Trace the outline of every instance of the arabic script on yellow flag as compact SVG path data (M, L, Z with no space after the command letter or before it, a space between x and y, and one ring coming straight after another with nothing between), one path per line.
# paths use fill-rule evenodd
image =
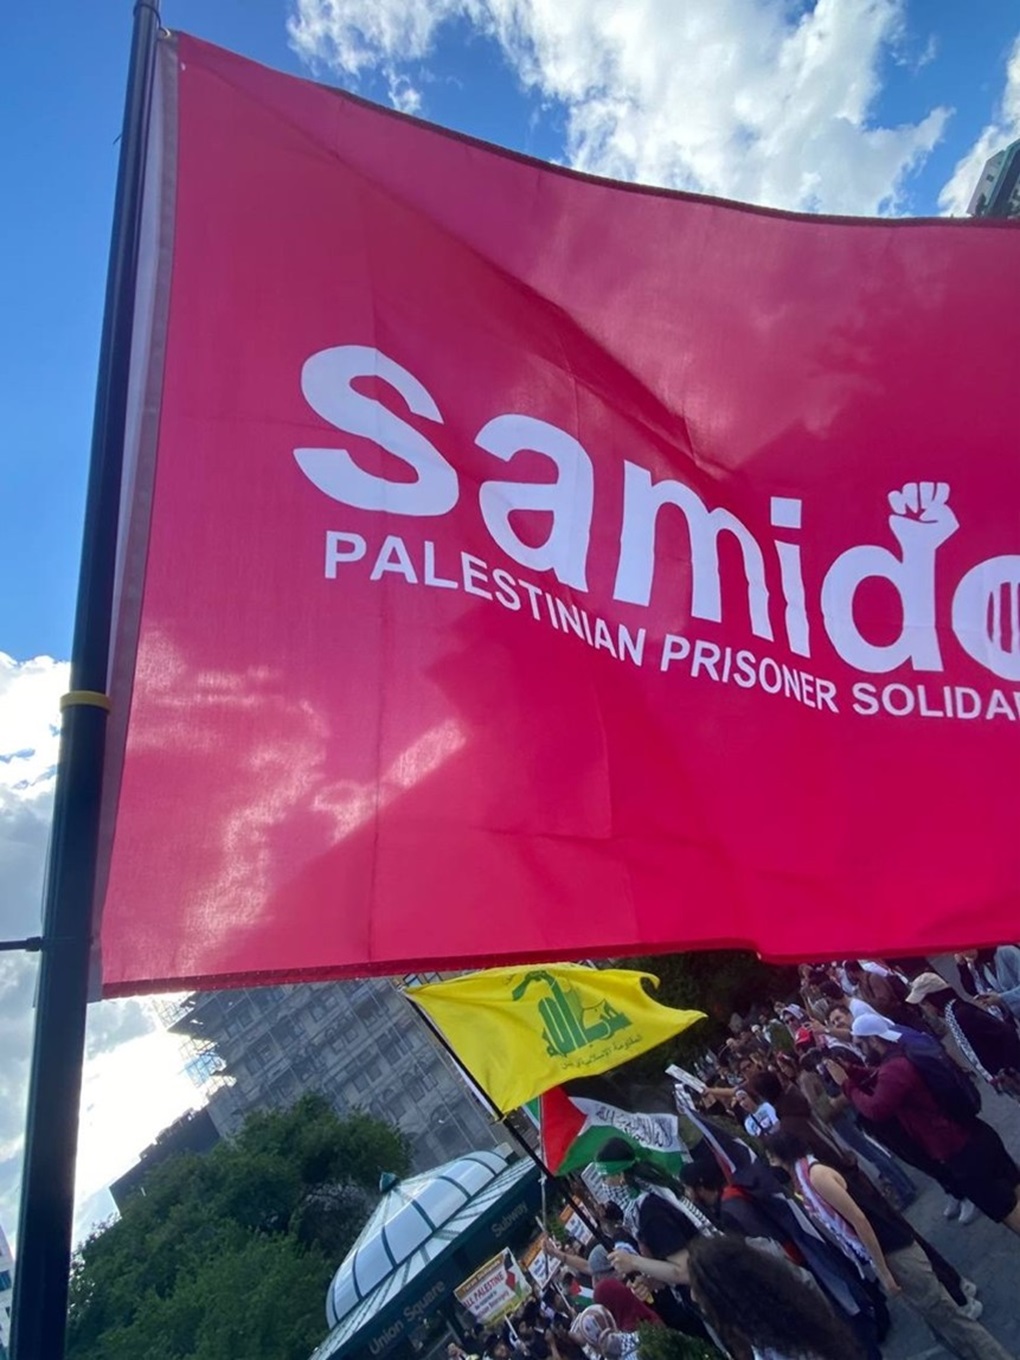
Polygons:
M549 1089L571 1079L603 1073L651 1049L705 1017L702 1011L670 1009L654 1000L642 986L644 979L657 986L659 980L649 973L627 970L601 970L570 964L491 969L410 990L407 994L427 1014L466 1069L502 1112L508 1112Z

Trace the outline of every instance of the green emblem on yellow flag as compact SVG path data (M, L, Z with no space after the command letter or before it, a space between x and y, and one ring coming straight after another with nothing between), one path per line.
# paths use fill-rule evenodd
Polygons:
M645 991L644 981L659 985L654 975L630 970L590 968L572 964L493 969L413 989L408 994L438 1028L469 1073L504 1113L566 1080L605 1072L673 1037L704 1016L700 1011L677 1010L661 1005Z
M537 1000L538 1012L545 1026L541 1035L546 1043L548 1055L565 1057L576 1050L595 1044L630 1026L630 1018L603 999L594 1006L585 1006L576 986L564 982L548 969L530 970L511 993L513 1001L523 1000L531 988L530 1002Z

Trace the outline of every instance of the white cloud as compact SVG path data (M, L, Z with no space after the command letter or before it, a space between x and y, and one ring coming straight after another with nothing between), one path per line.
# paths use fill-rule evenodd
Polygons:
M939 204L943 211L952 215L965 215L973 193L985 164L992 155L1020 135L1020 34L1018 34L1007 60L1005 84L992 121L984 128L968 151L958 162L951 177L940 193Z
M67 687L68 667L45 656L19 663L0 651L0 932L6 940L39 933L44 860L50 821L57 751L58 698ZM12 952L0 955L0 1220L10 1236L15 1228L17 1198L32 1029L32 1013L37 965L36 956Z
M75 1237L79 1240L113 1212L113 1200L104 1193L107 1186L132 1165L160 1131L185 1111L203 1103L199 1092L184 1071L181 1052L176 1039L165 1031L151 1027L156 1023L150 1018L150 1032L117 1044L87 1062L83 1081L77 1167ZM90 1013L106 1010L112 1003L102 1003Z
M351 80L378 69L392 86L402 64L425 60L442 26L456 17L497 42L523 85L564 108L567 122L566 157L573 166L587 171L784 207L850 213L889 211L901 203L906 176L922 162L940 138L949 112L939 107L900 127L878 125L874 117L884 61L899 58L905 43L904 0L823 0L799 9L782 0L634 0L625 7L614 0L297 0L288 27L294 48L311 66L331 68Z
M427 3L377 3L373 0L316 0L311 4L299 2L287 25L292 47L314 69L332 69L354 80L366 70L379 69L386 80L389 102L403 113L418 114L422 107L422 93L398 64L420 59L428 52L436 26L462 11L462 0L431 0Z
M423 101L421 91L415 87L407 76L396 72L390 72L388 79L388 96L393 107L404 113L416 115L421 112Z
M44 656L20 663L0 651L0 885L0 931L4 938L22 937L39 931L43 856L50 818L58 748L59 697L67 688L68 666Z
M78 1231L83 1231L113 1210L104 1185L128 1168L161 1128L198 1102L195 1089L183 1073L183 1060L175 1041L159 1029L151 1005L142 998L97 1003L89 1008L78 1164ZM7 939L39 932L42 887L58 752L59 696L68 688L68 665L44 656L20 663L0 651L0 930ZM38 956L9 952L0 956L0 1222L11 1236L16 1226Z
M340 70L352 76L384 64L387 57L395 57L402 61L420 59L427 54L436 29L442 22L474 7L469 0L300 0L287 25L292 44L303 59Z
M69 665L46 657L38 657L22 663L0 651L0 788L17 788L23 791L32 785L40 785L55 766L57 753L58 700L68 685Z

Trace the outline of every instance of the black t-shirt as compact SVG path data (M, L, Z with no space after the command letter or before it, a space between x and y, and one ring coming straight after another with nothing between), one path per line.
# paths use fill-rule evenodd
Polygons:
M637 1213L637 1237L645 1253L655 1259L664 1260L685 1249L698 1234L698 1229L684 1213L662 1195L649 1190L640 1202ZM668 1327L702 1339L708 1339L708 1334L690 1299L689 1291L684 1286L665 1286L654 1292L654 1307Z
M740 1187L732 1186L722 1192L718 1213L719 1225L724 1229L746 1237L761 1237L779 1241L775 1226L767 1217L751 1195Z
M839 1172L846 1182L848 1192L868 1219L884 1255L903 1248L916 1240L913 1230L905 1218L893 1208L862 1172L853 1167L840 1167Z
M1012 1024L1001 1020L976 1005L957 999L952 1002L952 1013L964 1036L968 1040L978 1059L991 1075L995 1075L1004 1068L1020 1069L1020 1040Z
M637 1236L646 1253L656 1259L665 1260L674 1254L687 1248L698 1232L691 1220L666 1198L653 1192L647 1192L639 1206L637 1218Z

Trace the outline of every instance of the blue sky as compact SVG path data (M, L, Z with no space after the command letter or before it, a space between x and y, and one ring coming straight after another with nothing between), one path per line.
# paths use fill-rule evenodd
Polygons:
M1020 133L1020 8L1010 0L605 0L164 0L163 21L283 70L341 83L365 95L526 153L593 171L801 210L930 214L963 208L986 155ZM0 215L0 507L0 930L8 937L37 930L42 869L52 796L57 697L66 683L103 292L132 8L130 0L8 6L0 55L0 146L4 210ZM174 1114L197 1098L181 1075L181 1057L144 1006L136 1001L91 1007L79 1184L80 1228L113 1208L103 1188ZM0 1221L13 1228L30 1032L34 961L4 954L0 964Z

